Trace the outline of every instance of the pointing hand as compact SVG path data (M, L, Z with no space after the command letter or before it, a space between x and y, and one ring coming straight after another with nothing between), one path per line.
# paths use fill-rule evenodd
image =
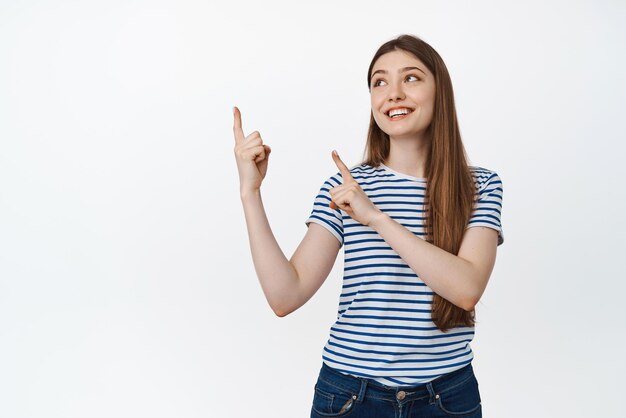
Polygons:
M368 226L374 218L382 213L372 202L357 182L352 176L348 168L343 162L335 151L333 151L332 157L340 172L343 180L342 184L329 190L332 200L329 205L331 209L339 208L343 210L356 221L363 225Z
M243 133L241 119L241 114L238 108L234 107L233 111L234 117L234 123L233 128L235 143L234 151L240 180L240 191L242 194L252 191L259 190L262 182L267 172L269 154L271 153L271 149L268 145L264 145L259 132L255 131L250 134L246 137Z

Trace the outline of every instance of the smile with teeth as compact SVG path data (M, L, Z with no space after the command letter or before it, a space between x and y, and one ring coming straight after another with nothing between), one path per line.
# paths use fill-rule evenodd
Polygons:
M412 110L408 108L395 108L386 113L388 117L393 120L399 119L403 119L407 115L412 112Z

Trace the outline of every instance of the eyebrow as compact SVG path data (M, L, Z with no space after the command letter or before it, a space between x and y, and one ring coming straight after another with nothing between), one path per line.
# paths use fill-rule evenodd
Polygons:
M397 72L399 73L404 72L415 69L420 71L426 75L426 74L424 71L417 67L404 67ZM373 76L378 73L386 74L389 73L385 70L379 69L381 70L376 70L372 75L370 79L370 82L373 77Z

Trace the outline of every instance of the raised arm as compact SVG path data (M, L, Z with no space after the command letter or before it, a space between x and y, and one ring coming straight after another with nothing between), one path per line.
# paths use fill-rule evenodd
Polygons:
M333 266L340 248L340 243L333 235L320 225L311 223L304 237L290 260L286 258L273 234L263 207L260 192L245 194L241 196L245 214L250 246L255 270L265 296L270 306L277 316L282 317L296 310L306 303L317 291L328 276Z
M352 177L348 168L334 152L333 158L342 175L343 184L330 190L332 197L331 207L339 207L358 222L375 230L423 281L435 292L452 303L468 311L472 310L483 294L495 263L498 234L495 229L483 227L473 227L466 230L457 256L452 254L420 238L375 206L357 182Z
M296 310L312 297L327 277L335 261L340 245L336 238L322 227L312 223L291 260L287 259L277 242L271 229L262 201L260 187L267 170L268 155L271 151L267 145L263 145L260 135L256 130L246 138L242 132L240 111L235 107L234 116L235 153L240 179L240 195L243 206L251 251L255 270L266 299L276 315L282 317Z

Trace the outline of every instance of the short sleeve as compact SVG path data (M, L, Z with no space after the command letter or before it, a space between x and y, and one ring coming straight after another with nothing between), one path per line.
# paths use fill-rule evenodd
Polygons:
M498 231L498 246L504 242L503 232L501 222L501 216L503 193L502 181L496 172L491 171L487 178L481 186L478 192L478 200L469 221L467 228L479 226L489 227Z
M321 186L317 195L314 200L312 210L309 217L305 222L307 228L312 221L326 228L340 243L341 247L343 244L343 220L340 208L335 209L331 209L329 205L331 201L330 189L341 184L341 176L338 172L337 174L328 178Z

